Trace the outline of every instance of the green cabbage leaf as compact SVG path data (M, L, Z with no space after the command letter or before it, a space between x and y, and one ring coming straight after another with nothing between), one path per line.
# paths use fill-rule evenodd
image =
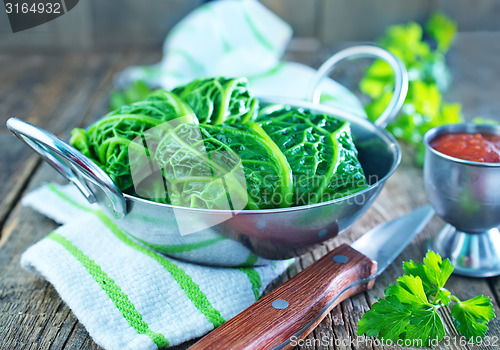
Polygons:
M365 189L367 185L363 170L357 158L357 151L353 143L348 123L324 114L314 114L307 110L292 108L288 106L272 105L261 110L257 120L265 131L284 154L292 169L294 189L293 190L292 205L303 205L316 203L338 198Z
M194 111L198 118L200 123L215 124L226 123L228 124L241 123L252 120L256 117L259 106L258 100L250 95L247 84L247 78L230 78L219 77L215 78L208 78L196 80L186 85L174 89L173 92L186 102Z
M155 158L164 175L172 204L182 206L217 209L261 209L290 206L292 186L291 169L286 159L278 148L256 123L248 123L243 126L217 125L199 124L201 125L187 124L180 125L166 134L156 149ZM226 208L227 196L233 208ZM241 206L243 199L247 204Z
M176 123L198 123L197 119L191 108L175 95L170 92L160 90L150 95L148 99L127 105L109 113L91 125L88 130L80 129L74 129L70 141L72 145L97 163L111 178L122 191L128 191L133 186L130 170L131 164L129 164L128 149L131 141L142 135L148 130L163 123L175 120ZM145 147L138 143L134 143L134 147ZM142 166L137 164L135 166Z

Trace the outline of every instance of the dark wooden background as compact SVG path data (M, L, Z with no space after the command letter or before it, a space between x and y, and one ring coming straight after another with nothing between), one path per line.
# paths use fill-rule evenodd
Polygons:
M206 0L81 0L73 9L63 16L41 26L24 31L12 34L5 11L0 10L0 52L23 52L27 53L40 52L53 53L57 51L122 50L131 45L143 49L158 49L168 31L181 19ZM458 22L459 30L464 32L493 31L500 31L500 2L496 0L261 0L262 3L291 25L295 36L312 39L324 47L335 48L339 42L360 41L371 41L383 34L387 25L410 21L425 21L432 11L439 10L449 15Z

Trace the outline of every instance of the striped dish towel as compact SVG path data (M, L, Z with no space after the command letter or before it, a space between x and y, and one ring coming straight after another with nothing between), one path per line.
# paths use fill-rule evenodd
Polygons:
M269 283L286 270L292 261L269 261L265 265L253 268L249 267L220 268L197 265L169 258L147 247L124 232L95 205L90 205L73 185L48 184L28 194L23 200L23 204L31 207L63 225L27 250L21 257L21 265L26 269L39 274L51 283L78 319L84 325L95 342L107 349L154 349L178 344L203 335L226 321L256 301ZM206 245L192 244L191 249L220 249L216 246L224 242L216 242ZM250 254L242 258L247 261L255 258ZM190 247L184 247L181 251L187 251Z

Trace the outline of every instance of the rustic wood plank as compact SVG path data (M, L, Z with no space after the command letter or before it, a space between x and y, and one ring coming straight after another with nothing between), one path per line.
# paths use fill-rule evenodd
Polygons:
M320 0L310 0L306 1L300 0L261 0L262 4L286 22L290 24L293 30L294 36L305 37L318 37L319 22L316 20L319 16L320 6Z
M479 1L459 0L433 0L432 9L445 13L456 21L460 30L464 32L471 31L500 31L500 21L498 21L498 17L500 14L500 3L496 0L483 0Z
M2 103L0 103L0 122L4 125L7 118L11 116L18 116L28 121L44 127L51 123L53 124L60 123L60 127L67 127L68 118L61 116L55 118L56 108L60 108L60 98L68 97L63 92L71 94L75 88L82 88L78 81L85 72L85 63L82 69L77 70L77 55L65 60L58 56L50 57L45 57L39 56L13 56L6 59L8 64L2 66L1 73L5 75L10 82L9 88L2 92ZM0 187L0 224L5 220L5 215L12 206L28 178L38 163L38 158L21 143L4 127L0 132L0 143L7 151L0 154L0 163L4 170L0 175L0 180L5 186ZM16 70L10 71L7 67L26 66L26 70ZM110 68L103 65L104 69Z
M139 2L132 0L122 0L119 4L115 2L107 2L96 0L92 0L91 16L94 33L93 37L95 48L107 50L121 50L133 43L140 48L155 49L160 48L167 33L170 29L193 10L204 2L201 0L186 0L182 1L172 0L157 1L155 0L143 0ZM120 16L116 15L119 10Z
M26 152L26 147L21 143L14 140L14 136L6 132L0 132L0 147L3 151L0 157L0 165L2 168L2 172L0 172L0 182L2 185L0 188L0 227L4 225L5 218L19 198L19 196L25 184L26 179L28 179L36 166L40 162L38 158L32 154ZM4 238L0 233L0 245Z
M500 31L494 32L459 33L455 43L451 48L449 53L446 57L452 74L452 83L449 91L445 96L446 100L452 102L458 102L462 104L462 110L466 119L470 120L475 117L479 116L495 120L500 122L500 100L499 96L500 86Z
M77 7L56 19L30 29L15 33L12 33L10 26L9 21L5 12L0 13L0 51L7 52L18 52L22 53L38 51L53 54L57 52L79 49L79 50L88 49L92 42L92 28L91 7L88 1L80 2Z
M359 0L322 0L320 15L319 20L321 23L319 34L322 42L325 46L332 47L337 46L339 42L354 41L372 41L384 33L385 28L389 25L409 21L422 21L427 18L431 10L431 0L414 1L388 0L371 1Z

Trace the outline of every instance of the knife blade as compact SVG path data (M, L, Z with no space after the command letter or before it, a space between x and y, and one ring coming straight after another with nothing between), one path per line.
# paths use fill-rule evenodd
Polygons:
M279 349L291 347L292 340L298 340L306 337L337 304L353 295L372 288L376 277L382 273L425 226L435 213L430 205L417 209L396 219L384 223L367 232L349 246L345 244L339 246L231 319L210 333L192 346L190 350L213 349Z

